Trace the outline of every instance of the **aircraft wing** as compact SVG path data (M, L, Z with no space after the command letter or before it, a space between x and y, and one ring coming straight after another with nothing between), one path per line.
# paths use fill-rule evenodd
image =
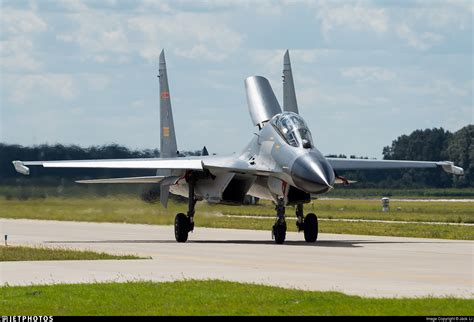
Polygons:
M464 175L464 170L460 167L455 166L453 162L447 161L417 161L395 160L381 160L359 159L330 158L329 158L326 158L335 171L344 170L358 170L381 169L392 169L415 168L432 168L441 167L446 172L457 175Z
M26 166L42 166L46 168L90 168L141 169L168 169L199 170L203 170L203 165L201 159L175 158L164 159L154 158L148 159L114 159L92 160L75 160L53 161L13 161L15 168L18 172L26 175L29 174L29 168Z
M202 156L198 157L157 158L139 159L110 159L88 160L73 160L51 161L12 161L17 172L26 175L30 174L28 166L42 166L46 168L98 168L121 169L158 169L181 170L192 170L203 171L208 168L211 172L217 170L239 173L259 175L268 175L273 172L270 168L264 167L253 167L246 162L234 157ZM80 183L144 183L159 182L161 177L157 176L139 177L86 180Z

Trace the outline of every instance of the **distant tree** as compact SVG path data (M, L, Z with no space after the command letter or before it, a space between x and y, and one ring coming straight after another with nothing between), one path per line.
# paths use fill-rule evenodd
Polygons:
M383 158L389 160L416 160L433 161L448 160L447 148L452 135L449 131L446 131L442 128L432 128L434 129L417 130L408 135L402 135L392 142L391 146L387 146L383 148ZM407 170L396 170L397 175L402 185L406 185L412 182L414 186L420 185L424 186L443 187L448 187L452 186L453 180L452 176L440 171L433 171L429 169L409 169Z
M467 125L453 134L449 141L447 149L447 159L464 168L465 173L464 176L454 178L454 186L459 187L474 187L474 125Z

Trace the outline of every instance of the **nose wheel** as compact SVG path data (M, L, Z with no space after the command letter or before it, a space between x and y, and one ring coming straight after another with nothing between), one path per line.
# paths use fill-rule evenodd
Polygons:
M318 221L317 217L314 213L310 213L304 216L303 211L303 205L298 203L296 210L297 221L296 224L299 231L304 231L304 237L306 242L316 242L318 235Z
M317 217L314 213L310 213L305 217L304 224L304 237L306 242L314 242L317 240L318 234L318 222Z

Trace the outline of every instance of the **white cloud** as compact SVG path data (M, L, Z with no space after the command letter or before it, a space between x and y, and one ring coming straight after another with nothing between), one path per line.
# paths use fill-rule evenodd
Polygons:
M67 10L74 11L74 12L87 11L90 9L88 7L83 1L79 0L55 0L54 2L58 4L61 7Z
M32 52L34 52L34 48L33 41L26 37L19 36L17 37L12 37L6 40L0 42L0 65L2 69L7 70L13 70L17 71L21 70L32 71L36 71L41 68L42 64L32 56Z
M178 14L157 17L150 15L139 16L133 17L128 20L128 24L131 29L140 32L144 37L144 41L139 44L140 55L146 59L155 58L159 48L166 47L175 47L174 53L187 58L198 59L205 59L213 61L217 61L225 59L228 55L237 50L242 44L244 37L240 34L229 28L225 23L221 22L218 16L203 13L199 14L193 13L176 13Z
M384 8L378 8L364 7L357 5L347 5L334 7L324 4L317 7L317 19L321 21L322 31L327 36L334 29L340 28L359 31L362 30L369 30L378 33L383 33L387 31L388 27L388 16Z
M131 45L126 34L126 30L122 27L121 16L119 15L107 14L91 10L81 11L83 12L66 15L72 21L79 27L75 30L63 32L57 35L57 39L67 42L77 43L81 48L86 56L99 63L106 62L110 60L116 60L116 55L125 55L131 52Z
M0 17L2 29L8 34L15 34L36 33L43 32L47 30L47 25L45 22L36 12L32 11L17 10L8 8L2 8L2 13Z
M108 62L126 62L134 55L138 55L147 60L156 59L161 48L174 48L173 52L179 56L191 59L203 59L211 61L221 61L241 46L244 36L228 27L225 17L219 13L212 14L204 12L183 12L168 10L161 11L155 7L169 6L164 2L145 2L136 10L129 12L106 12L78 5L77 0L71 3L67 2L70 8L78 8L78 12L69 13L64 15L77 26L76 27L59 33L56 38L62 41L78 44L83 52L82 57L101 63ZM144 13L146 8L153 8L148 10Z
M431 28L443 29L444 28L454 28L464 30L462 29L472 28L472 17L474 5L471 2L471 10L465 7L448 5L440 7L412 8L414 9L409 10L406 20L412 23L422 23Z
M212 61L221 61L225 59L226 58L226 54L222 53L217 53L209 49L205 46L201 44L200 45L196 45L194 46L190 49L182 49L178 48L174 50L174 53L178 56L179 56L191 59L206 59Z
M444 98L451 101L456 97L465 97L472 94L472 86L470 82L462 83L458 83L453 81L449 79L438 78L436 79L428 79L420 83L408 83L406 82L399 85L400 90L405 93L415 94L420 96L424 96Z
M104 90L109 86L110 82L110 78L107 76L102 74L90 73L81 73L79 77L80 80L85 83L89 90L102 91Z
M23 104L43 99L46 97L51 98L60 98L64 100L70 100L77 96L77 90L72 76L64 74L47 74L31 74L18 76L16 75L7 75L5 79L9 85L9 95L8 100L13 103L19 104Z
M0 65L2 69L19 71L20 70L35 71L40 69L42 65L35 57L34 39L35 35L47 31L48 27L46 22L34 11L10 9L11 8L2 8L2 12L0 15L0 23L2 30L3 39L0 43Z
M363 66L359 66L361 67L356 67L344 68L340 70L342 76L346 78L350 78L355 79L360 82L373 81L377 82L378 81L388 81L392 80L396 78L396 73L388 69L379 67Z
M401 39L405 40L408 44L410 46L417 49L424 50L428 49L440 43L444 38L442 35L437 34L430 32L425 32L417 33L410 28L407 24L403 23L397 27L397 34Z
M141 100L136 100L131 103L130 106L134 109L143 109L145 106L145 101L140 99Z
M231 12L237 10L249 10L259 15L270 16L281 15L283 6L281 1L276 0L261 0L257 1L251 0L182 0L163 0L159 1L155 0L143 0L136 11L141 12L150 12L150 10L156 10L167 13L172 12L176 13L180 11L195 12L211 12L215 13L224 12Z

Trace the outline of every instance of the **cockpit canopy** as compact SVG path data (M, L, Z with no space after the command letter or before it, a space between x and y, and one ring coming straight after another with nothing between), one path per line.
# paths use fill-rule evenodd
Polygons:
M302 117L295 113L291 112L284 112L274 116L270 122L277 130L289 145L296 147L310 148L313 147L313 142L310 131L307 126Z

